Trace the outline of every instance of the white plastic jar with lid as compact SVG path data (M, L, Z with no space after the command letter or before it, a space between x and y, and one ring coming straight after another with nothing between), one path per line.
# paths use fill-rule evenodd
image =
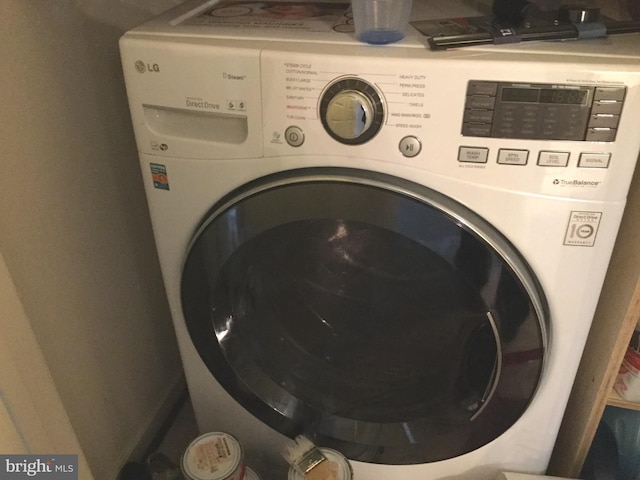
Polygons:
M186 480L243 480L245 476L245 466L243 449L238 441L232 436L223 432L210 432L197 438L186 448L181 461L181 468Z
M334 474L334 480L353 480L353 474L351 466L347 459L342 454L335 450L321 447L319 449L330 463ZM305 480L304 475L292 466L289 470L288 476L288 480Z

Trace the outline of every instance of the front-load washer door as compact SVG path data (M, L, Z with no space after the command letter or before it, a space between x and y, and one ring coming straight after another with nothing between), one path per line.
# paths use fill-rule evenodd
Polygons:
M352 169L302 169L269 176L245 185L214 206L194 237L185 262L182 285L183 310L192 341L217 382L258 419L289 437L304 432L321 445L336 448L354 460L389 464L423 463L455 457L483 446L499 436L518 420L533 398L542 373L547 338L547 307L536 279L521 256L499 232L473 212L438 192L401 179Z

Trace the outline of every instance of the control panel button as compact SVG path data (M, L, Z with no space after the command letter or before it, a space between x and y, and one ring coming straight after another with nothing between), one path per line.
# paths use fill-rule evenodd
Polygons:
M618 115L608 114L597 114L592 116L589 122L589 127L596 128L617 128L619 121L620 117Z
M611 142L615 140L617 129L607 128L588 128L586 135L586 141L607 142Z
M301 146L304 142L305 138L304 133L302 129L296 126L291 126L286 129L285 133L285 137L286 141L290 146L297 147Z
M490 124L493 119L493 110L476 110L466 109L464 115L464 123L485 123Z
M623 102L607 101L599 101L593 103L592 110L591 114L605 114L620 115L622 111Z
M537 165L541 166L564 167L568 165L570 154L569 152L562 152L544 151L540 151Z
M459 150L458 161L466 163L487 163L489 150L488 148L478 147L460 147Z
M497 82L477 81L469 81L467 93L470 95L482 95L495 96L497 92L498 84Z
M578 167L587 168L608 168L611 157L611 153L581 153L578 163Z
M491 136L491 124L473 123L464 123L463 125L462 134L465 136L487 137Z
M597 87L595 91L594 98L595 101L606 100L611 100L621 102L625 99L626 87L622 86L620 87Z
M416 156L420 153L421 149L421 142L417 137L413 136L406 136L401 140L399 144L399 148L402 154L406 157L411 158Z
M496 101L495 97L487 96L481 96L473 95L467 97L466 104L466 108L473 109L487 109L492 110L494 107Z
M497 163L501 164L510 165L526 165L527 163L529 152L526 150L500 149L498 153L498 158Z

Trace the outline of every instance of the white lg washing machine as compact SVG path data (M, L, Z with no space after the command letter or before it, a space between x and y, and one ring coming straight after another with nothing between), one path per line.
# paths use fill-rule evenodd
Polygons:
M468 478L492 478L501 470L540 473L545 471L589 328L618 229L640 144L640 36L633 34L589 41L492 46L432 52L414 30L400 43L383 48L360 44L352 38L347 2L324 2L320 13L274 18L268 9L274 2L190 3L124 35L121 43L124 72L159 257L192 400L200 430L231 432L245 448L247 462L266 479L286 478L287 466L279 453L290 438L305 432L319 445L338 449L351 460L355 477L362 480Z

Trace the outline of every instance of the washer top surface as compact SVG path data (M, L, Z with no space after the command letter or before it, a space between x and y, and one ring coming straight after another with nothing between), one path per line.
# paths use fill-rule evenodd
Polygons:
M567 54L585 57L600 56L620 58L639 58L638 33L611 36L607 38L581 41L547 42L525 42L513 44L480 46L436 52L431 51L424 36L413 27L409 27L405 38L400 42L382 47L365 45L355 39L349 0L324 0L320 2L306 1L290 2L296 6L282 6L285 2L238 0L229 1L221 0L189 0L180 6L132 30L129 34L157 35L207 40L217 39L234 40L289 41L310 43L352 45L367 49L367 55L397 55L399 49L419 49L421 56L452 57L477 55L481 52L528 53ZM414 0L411 18L412 22L428 20L484 16L491 14L491 0L467 0L461 1L439 0ZM618 2L595 1L605 16L614 20L629 20L628 14Z

